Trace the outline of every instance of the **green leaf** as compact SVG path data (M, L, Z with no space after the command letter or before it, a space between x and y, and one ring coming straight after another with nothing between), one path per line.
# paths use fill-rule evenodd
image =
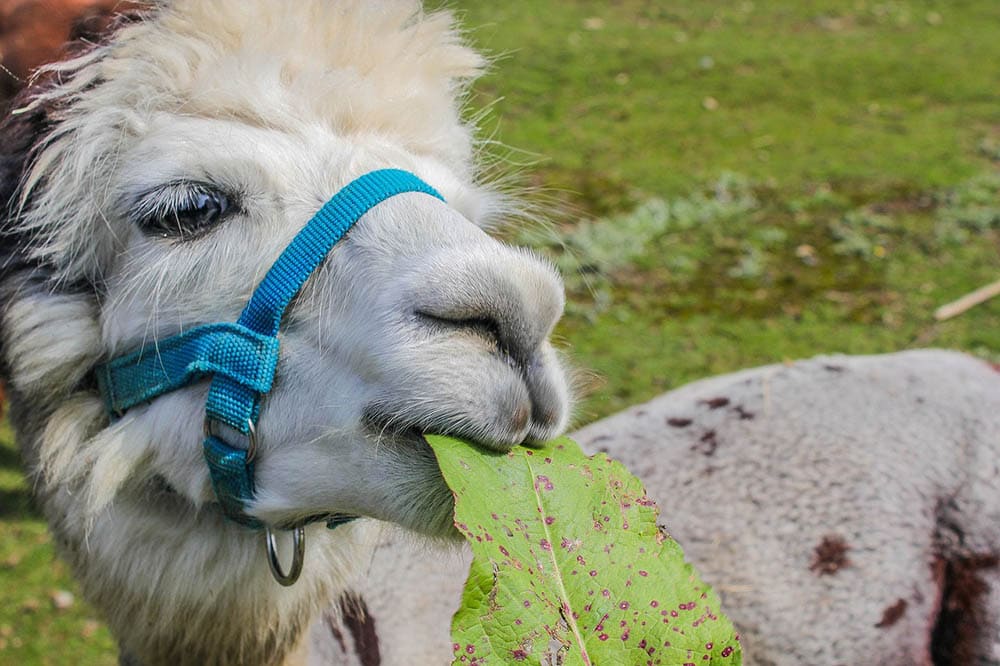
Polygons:
M680 546L657 526L658 510L637 479L620 464L601 454L588 459L574 441L562 437L539 448L516 447L506 454L487 451L456 439L427 435L445 478L456 498L455 523L471 544L474 556L460 607L452 621L454 664L633 665L739 665L742 653L731 623L721 613L717 596L684 561Z

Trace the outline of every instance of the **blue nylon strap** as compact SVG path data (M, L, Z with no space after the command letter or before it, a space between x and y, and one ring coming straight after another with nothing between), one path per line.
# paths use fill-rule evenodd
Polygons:
M97 379L108 412L116 416L139 404L188 384L206 375L225 377L234 384L259 393L265 393L270 390L278 357L278 339L273 337L262 335L236 323L218 323L200 326L129 354L118 357L97 368Z
M290 301L335 245L359 218L380 202L397 195L409 192L421 192L445 201L438 192L411 173L395 169L386 169L368 173L350 183L334 195L314 216L285 249L258 286L238 321L249 329L265 334L276 335L285 309Z
M340 190L313 216L277 259L254 292L237 322L203 325L115 359L97 368L98 385L112 418L122 415L127 409L184 386L206 375L213 376L206 405L206 423L221 422L244 434L250 433L259 413L261 397L270 390L278 360L278 331L287 306L337 243L364 214L384 200L406 192L422 192L443 200L439 193L411 173L393 168L366 173ZM264 525L243 511L253 496L253 464L247 449L233 446L216 434L208 432L202 446L217 499L228 517L246 526L258 528ZM331 528L348 520L343 517L323 517Z
M394 169L386 169L365 174L352 182L334 195L314 216L284 250L257 287L238 320L239 324L264 335L277 335L284 312L291 300L336 244L358 219L377 204L393 196L408 192L421 192L443 200L439 193L411 173ZM215 375L206 404L206 415L244 433L248 432L250 424L256 422L261 394L223 375Z
M232 520L245 526L253 528L265 527L260 521L245 513L245 506L254 496L253 475L253 462L248 459L248 450L235 448L216 436L208 434L203 441L203 453L210 472L210 477L215 494L225 515Z

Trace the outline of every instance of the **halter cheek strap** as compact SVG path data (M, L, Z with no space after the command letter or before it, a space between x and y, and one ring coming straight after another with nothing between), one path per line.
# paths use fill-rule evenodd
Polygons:
M115 358L97 368L98 385L111 418L119 418L129 409L208 376L212 378L205 409L204 453L216 497L227 517L249 528L267 527L245 511L254 494L255 429L263 396L270 390L279 359L279 329L286 307L342 237L363 215L380 202L402 193L421 192L442 200L441 194L411 173L394 169L369 172L338 191L291 241L257 287L236 323L205 324ZM320 516L304 522L326 520L330 529L351 519L340 516ZM229 434L240 440L239 445L226 439L219 425L227 426Z

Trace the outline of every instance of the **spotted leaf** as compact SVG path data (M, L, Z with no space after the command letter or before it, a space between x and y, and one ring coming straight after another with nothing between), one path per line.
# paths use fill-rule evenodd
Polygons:
M587 458L575 442L564 437L537 448L516 447L507 454L486 451L463 441L437 436L427 436L456 500L455 524L471 544L474 556L461 605L452 622L454 664L527 664L572 666L598 664L693 666L739 665L742 652L732 625L720 611L718 598L685 561L680 546L657 526L658 510L640 482L620 464L603 455Z

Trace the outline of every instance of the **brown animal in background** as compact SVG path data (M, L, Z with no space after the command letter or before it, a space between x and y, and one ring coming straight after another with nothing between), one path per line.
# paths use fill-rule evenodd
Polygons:
M78 39L96 41L105 34L118 15L136 9L141 3L124 0L0 0L0 63L4 67L0 74L0 104L7 102L22 88L34 70L40 66L60 59L68 53L66 46L68 41Z

